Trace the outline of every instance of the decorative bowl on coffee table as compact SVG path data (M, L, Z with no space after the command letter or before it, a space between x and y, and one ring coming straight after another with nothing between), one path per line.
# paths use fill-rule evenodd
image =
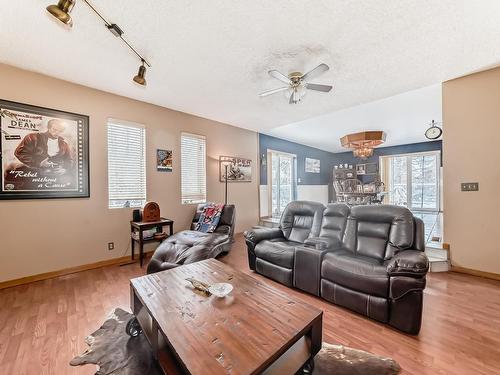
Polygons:
M226 296L233 290L233 286L231 284L227 283L218 283L211 285L208 289L211 294L216 296L217 297L221 298Z

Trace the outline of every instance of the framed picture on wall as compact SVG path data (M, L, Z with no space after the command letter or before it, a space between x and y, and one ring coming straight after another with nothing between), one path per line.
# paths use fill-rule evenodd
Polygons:
M366 164L356 164L356 174L359 175L365 175L366 173Z
M320 173L320 160L316 159L309 158L305 158L305 172L310 173Z
M227 182L252 182L252 175L251 160L249 159L227 156L219 156L219 162L220 182L226 182L226 171L224 164L228 164L227 172Z
M157 149L156 157L157 161L157 171L166 172L172 172L173 169L172 164L172 150L165 150Z
M89 116L8 101L0 99L0 122L1 138L0 147L1 163L0 186L0 199L33 199L56 198L84 198L90 196L89 181Z

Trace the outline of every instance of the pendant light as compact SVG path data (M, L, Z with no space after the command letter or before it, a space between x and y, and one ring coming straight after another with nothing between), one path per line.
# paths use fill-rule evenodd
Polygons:
M50 5L45 9L58 20L72 28L73 22L70 14L77 0L59 0L58 5Z
M147 85L145 77L146 72L146 68L144 64L144 60L142 60L142 64L139 68L138 74L132 80L139 84L145 86Z
M386 134L382 131L365 131L362 132L351 134L346 135L340 139L341 145L346 148L352 149L355 157L365 160L373 155L374 148L384 143L386 139Z

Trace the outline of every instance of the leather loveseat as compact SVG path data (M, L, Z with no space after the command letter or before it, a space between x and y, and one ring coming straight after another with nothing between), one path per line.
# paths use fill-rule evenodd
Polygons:
M245 232L250 268L272 279L303 290L382 322L408 333L417 334L420 329L422 313L423 296L428 268L428 260L424 253L425 247L423 222L404 207L386 205L358 206L350 208L343 204L331 204L326 207L312 202L292 202L285 210L279 228L268 229L260 228ZM290 246L278 248L270 244L287 241L283 228L293 223L303 223L302 214L307 211L316 213L306 237L302 236L292 252Z
M191 226L191 230L185 230L174 234L161 243L154 253L148 265L147 270L148 274L170 269L178 266L216 257L220 254L229 252L233 241L235 218L235 205L225 205L222 211L220 220L218 225L213 233L206 233L193 230L206 204L198 204Z

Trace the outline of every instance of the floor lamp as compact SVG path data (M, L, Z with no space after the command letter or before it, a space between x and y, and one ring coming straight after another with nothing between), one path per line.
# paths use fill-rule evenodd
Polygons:
M224 176L225 184L225 205L227 205L228 189L228 168L230 167L231 163L230 161L222 161L221 164L222 167L223 165L225 172Z

